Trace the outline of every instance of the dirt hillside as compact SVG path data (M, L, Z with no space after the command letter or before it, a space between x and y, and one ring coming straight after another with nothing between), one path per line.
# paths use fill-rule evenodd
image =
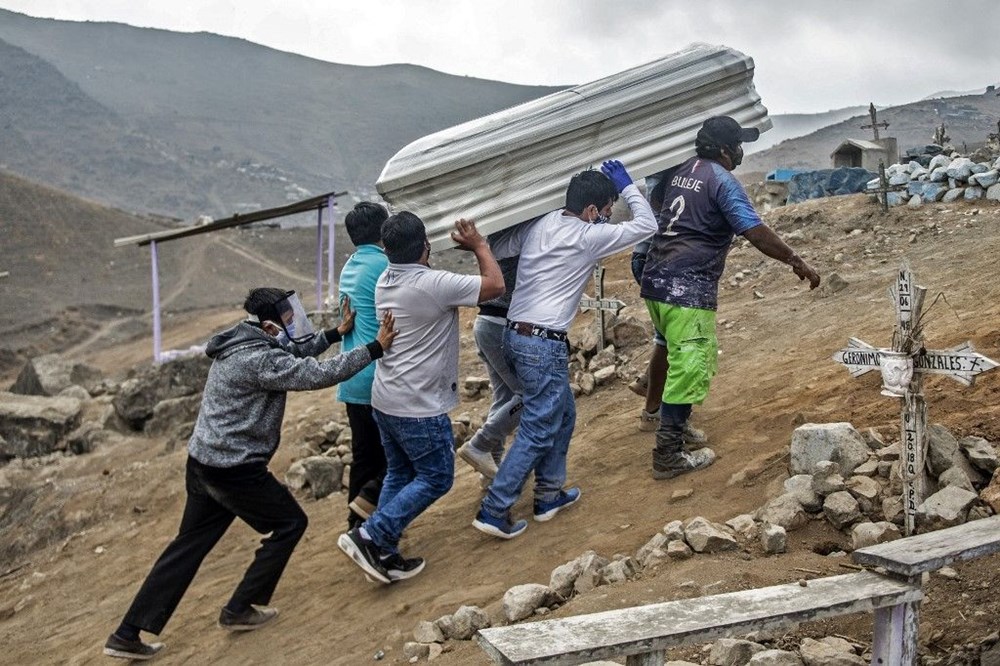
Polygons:
M880 396L876 377L853 378L829 358L854 335L880 347L889 345L893 314L887 291L902 260L907 259L932 303L926 326L928 348L944 348L969 340L984 354L1000 359L1000 293L995 259L1000 255L1000 207L979 203L894 209L886 215L861 195L811 201L771 212L768 220L827 280L835 272L849 283L842 291L809 291L787 269L747 247L737 246L730 257L719 301L720 368L709 399L695 410L694 424L704 429L721 459L705 471L668 481L653 481L649 475L652 435L636 430L641 402L621 381L578 400L578 419L569 459L569 483L582 486L582 502L546 524L532 522L524 535L508 543L486 537L470 527L481 494L474 473L459 461L454 489L412 525L402 543L404 553L425 556L429 565L418 578L388 587L371 585L336 547L336 536L345 529L344 496L302 501L311 523L273 600L282 613L273 628L234 637L215 627L216 616L252 555L258 536L242 524L235 525L207 560L161 638L167 645L159 664L366 664L381 651L384 663L406 663L401 649L417 621L434 619L471 603L496 614L503 592L517 583L548 582L550 570L590 549L608 557L618 552L632 554L668 521L700 515L719 522L754 510L778 493L787 473L789 438L798 423L843 421L876 429L889 441L898 440L898 401ZM7 492L27 497L16 536L34 532L40 545L15 561L0 563L0 642L4 663L108 664L99 652L157 555L175 533L184 499L182 451L165 452L161 439L132 438L89 454L6 471ZM553 613L564 616L676 598L689 581L706 594L848 572L849 557L825 554L849 549L850 539L820 520L789 534L789 553L768 557L753 549L665 564L627 583L601 587L575 598ZM955 581L932 575L920 619L921 653L936 656L998 630L1000 561L995 557L957 566ZM1000 371L966 389L946 378L930 377L925 384L931 422L943 423L958 435L978 435L1000 443ZM280 477L300 452L295 441L343 412L329 391L291 396L281 448L271 466ZM865 646L871 641L871 616L852 616L832 621L805 624L782 639L795 646L805 636L840 635ZM149 353L149 340L143 336L110 348L81 348L81 356L114 375ZM606 291L643 315L625 253L608 261ZM437 663L449 665L490 663L474 642L450 642ZM463 315L462 375L481 374L471 341L471 310ZM199 322L205 335L239 313L217 310ZM624 349L636 374L648 356L647 344ZM188 321L168 323L177 341L194 333ZM487 401L465 402L456 412L486 412ZM702 659L696 647L677 651L674 658ZM530 514L530 497L515 508L519 517Z

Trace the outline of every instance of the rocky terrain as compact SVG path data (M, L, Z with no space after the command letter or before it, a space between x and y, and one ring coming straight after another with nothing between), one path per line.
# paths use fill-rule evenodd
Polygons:
M988 357L1000 358L1000 289L993 277L1000 244L1000 206L984 200L895 207L886 214L866 195L819 199L770 211L766 218L824 277L824 286L811 293L789 271L741 243L734 248L723 281L719 311L720 369L709 398L694 414L721 458L701 473L658 482L649 477L651 435L637 430L641 400L625 386L641 372L648 356L648 324L624 254L608 261L605 293L629 304L610 328L615 348L596 353L591 315L580 315L574 327L579 414L569 462L570 482L584 489L581 503L509 543L487 538L470 527L480 495L477 476L459 461L454 489L411 526L402 548L429 561L420 577L387 588L369 584L335 546L347 514L335 475L347 462L343 412L329 391L292 396L274 472L296 487L311 524L273 600L283 613L275 626L256 634L232 637L214 626L218 609L247 563L258 536L237 524L213 552L161 638L169 645L160 663L405 663L414 656L444 664L489 663L463 627L542 615L557 617L850 572L849 552L865 540L891 538L898 530L898 480L892 472L899 441L899 401L879 395L879 380L870 374L855 379L829 357L853 335L882 347L891 339L893 314L886 292L904 259L927 290L926 344L943 349L969 340ZM9 663L97 663L102 645L154 559L175 531L183 501L183 436L197 402L200 359L150 368L148 328L108 337L69 327L64 338L40 336L33 342L34 364L8 366L4 386L39 386L47 376L65 415L63 430L51 438L55 453L12 460L0 468L0 639ZM949 499L923 511L922 529L990 514L998 508L989 484L1000 438L1000 373L993 372L967 389L943 377L929 376L924 386L940 455L931 457L932 487ZM996 555L930 574L920 618L920 652L925 663L995 663L999 578ZM763 648L792 653L809 664L860 663L872 640L870 615L802 624L795 630L751 637L760 648L739 643L677 649L672 659L717 664ZM452 415L459 438L482 418L488 403L471 338L472 312L465 312L461 372L470 379L461 407ZM234 308L204 305L165 322L167 345L188 345L240 316ZM801 475L802 438L817 430L839 430L854 458ZM190 263L189 296L212 290L212 276L237 274L246 257L222 252ZM71 346L73 355L37 359ZM530 511L530 497L514 509L520 515ZM4 394L4 405L27 399ZM270 248L270 258L281 262L280 248Z

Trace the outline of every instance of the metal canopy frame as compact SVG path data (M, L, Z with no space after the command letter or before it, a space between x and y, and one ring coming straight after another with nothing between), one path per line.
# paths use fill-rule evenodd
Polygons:
M321 310L323 301L323 211L327 209L333 211L337 199L348 194L344 191L324 194L287 205L245 214L235 214L228 218L214 221L208 224L114 239L114 247L150 245L153 306L153 357L156 364L162 361L162 342L158 252L158 244L179 239L311 211L317 210L316 277L316 310ZM327 261L328 297L335 296L334 263L335 236L333 227L335 215L331 214L327 216Z

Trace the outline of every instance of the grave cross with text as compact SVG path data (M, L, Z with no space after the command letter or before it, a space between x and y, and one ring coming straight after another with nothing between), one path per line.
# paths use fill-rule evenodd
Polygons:
M605 312L610 311L616 315L625 307L624 303L616 299L604 299L603 287L605 268L600 264L596 264L594 271L595 297L591 298L585 296L580 300L580 310L597 310L598 335L600 347L598 351L605 348Z
M923 374L943 374L967 386L972 386L977 375L997 367L998 363L976 352L970 342L945 350L928 350L923 345L921 315L926 289L915 284L909 268L905 263L898 272L895 286L889 291L895 307L897 320L891 349L878 349L856 338L849 338L848 347L835 352L832 359L846 366L854 377L879 369L883 377L883 395L902 398L901 415L901 473L904 484L903 505L906 535L914 534L916 508L925 499L926 477L924 471L927 413L922 387Z

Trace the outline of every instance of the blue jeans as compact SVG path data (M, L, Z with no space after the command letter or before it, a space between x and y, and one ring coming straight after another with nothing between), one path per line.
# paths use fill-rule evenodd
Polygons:
M551 501L557 497L566 480L566 456L575 425L575 402L569 385L568 364L568 351L566 343L532 336L522 336L508 329L504 336L505 350L523 389L523 405L518 432L482 503L482 509L494 517L506 517L519 496L530 473L535 473L535 501Z
M522 403L520 383L504 352L504 325L478 315L474 324L474 334L479 356L487 371L491 386L493 400L486 420L482 426L469 440L469 445L483 452L494 452L502 454L505 441L518 425Z
M364 524L364 529L383 553L398 552L398 544L404 530L411 522L452 487L454 475L454 437L450 420L447 414L420 418L391 416L373 408L373 414L378 425L387 461L387 470L376 510Z

